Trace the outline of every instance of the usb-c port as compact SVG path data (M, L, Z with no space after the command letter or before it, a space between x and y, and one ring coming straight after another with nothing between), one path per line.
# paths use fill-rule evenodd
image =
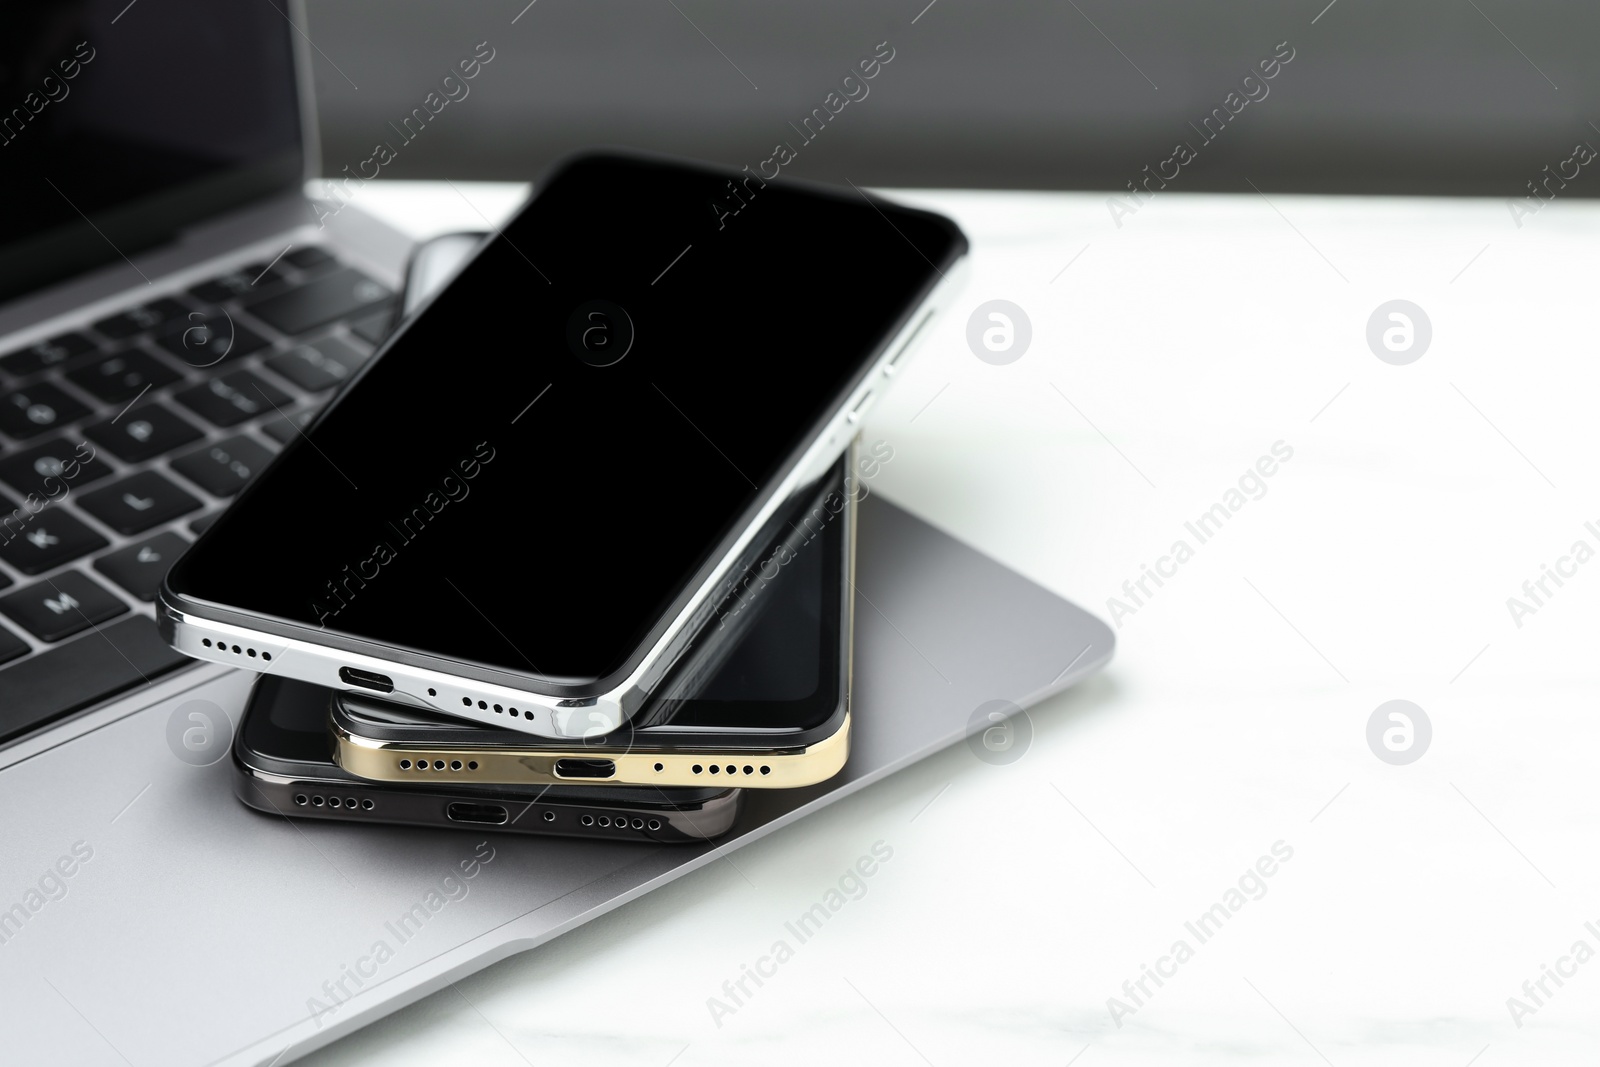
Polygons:
M564 758L556 760L555 773L558 778L608 779L614 776L616 770L614 761L609 759L592 759Z
M463 803L450 803L446 810L447 818L456 822L491 825L500 825L506 823L508 816L507 808L498 805Z
M340 669L340 678L344 683L384 693L392 693L395 685L390 677L380 674L346 666Z

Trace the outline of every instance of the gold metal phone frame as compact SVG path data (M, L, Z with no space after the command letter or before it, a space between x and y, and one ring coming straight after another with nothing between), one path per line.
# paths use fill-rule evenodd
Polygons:
M804 748L736 751L705 749L634 751L577 747L534 750L389 742L353 735L337 724L331 724L334 762L348 772L367 780L423 784L447 781L491 785L614 785L711 786L782 789L816 784L837 775L847 761L851 720L848 711L836 733ZM557 773L560 761L612 761L611 773L605 776Z

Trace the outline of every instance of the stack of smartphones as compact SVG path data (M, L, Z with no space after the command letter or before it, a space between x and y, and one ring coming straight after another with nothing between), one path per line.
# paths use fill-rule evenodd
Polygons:
M711 671L686 671L672 678L634 719L621 729L574 739L549 739L454 717L364 691L331 689L266 673L256 683L234 742L235 792L241 801L264 812L318 818L673 842L707 840L732 829L741 805L742 787L779 788L813 784L833 776L844 764L848 745L855 519L859 490L846 458L786 521L793 526L725 600L712 626L739 626Z
M481 242L455 276L399 325L380 350L167 573L157 601L161 632L179 652L260 672L235 740L236 793L245 804L280 815L668 842L706 840L734 827L743 790L811 786L839 773L849 754L855 506L866 491L853 447L859 424L953 285L967 243L948 219L871 198L659 159L592 153L562 165L505 228ZM868 266L834 287L840 257Z

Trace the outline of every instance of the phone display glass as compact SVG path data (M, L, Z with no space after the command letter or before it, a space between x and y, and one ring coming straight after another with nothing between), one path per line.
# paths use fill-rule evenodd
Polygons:
M857 500L868 491L865 482L850 475L849 458L839 462L812 508L790 516L789 537L774 550L722 606L719 616L750 615L714 672L669 677L652 702L626 727L609 735L584 738L588 747L645 750L699 745L773 747L810 744L836 731L847 709L853 594L851 570ZM354 733L374 739L442 744L498 744L532 748L539 743L525 734L484 726L355 693L335 693L336 720Z
M676 164L591 155L570 163L411 320L309 430L284 453L170 572L165 598L206 615L360 651L410 651L575 687L618 678L640 658L763 505L769 493L966 246L958 230L939 216L866 200Z

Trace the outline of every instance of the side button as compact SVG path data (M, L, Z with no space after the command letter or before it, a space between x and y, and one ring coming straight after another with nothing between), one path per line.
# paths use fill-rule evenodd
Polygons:
M902 359L913 346L931 320L934 316L934 309L930 309L912 330L905 340L886 363L883 369L884 376L893 376L899 368Z
M847 416L847 421L852 425L858 425L875 400L875 392L869 391L854 407Z

